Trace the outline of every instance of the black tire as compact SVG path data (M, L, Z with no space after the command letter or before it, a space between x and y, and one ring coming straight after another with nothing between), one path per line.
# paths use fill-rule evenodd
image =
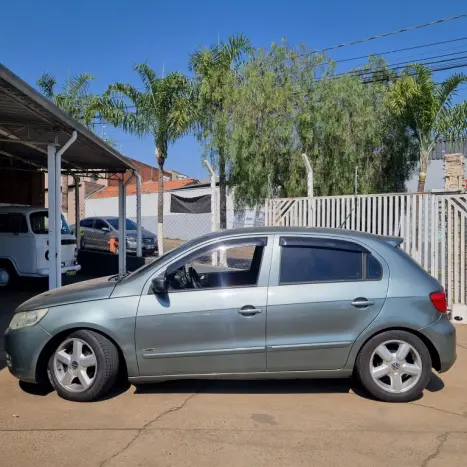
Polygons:
M355 369L355 375L368 393L376 399L385 402L409 402L419 398L428 384L430 380L432 372L432 363L430 354L425 344L416 336L410 332L399 330L394 330L381 333L370 339L361 350L357 358ZM405 342L414 348L419 355L422 367L420 377L414 386L404 392L395 393L381 388L373 379L370 370L370 362L373 354L378 346L388 341L401 341Z
M47 370L49 379L53 387L60 397L71 401L80 402L89 402L102 397L109 391L116 382L119 372L119 355L116 347L111 341L101 334L88 330L78 330L65 337L57 347L57 350L62 342L68 339L76 338L85 342L92 350L96 356L97 364L97 368L94 380L90 386L81 392L76 392L70 391L63 387L57 379L54 370L54 359L55 351L50 357Z
M9 278L8 283L2 286L0 286L0 290L9 290L13 288L17 285L18 280L18 276L16 271L14 267L10 261L8 260L3 260L5 261L0 261L0 269L2 269L6 270L9 276Z

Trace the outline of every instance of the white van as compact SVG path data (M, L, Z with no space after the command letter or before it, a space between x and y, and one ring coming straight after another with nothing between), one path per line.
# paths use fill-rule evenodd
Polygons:
M45 277L49 275L48 209L26 206L0 205L0 286L6 286L14 276L27 277ZM79 271L81 268L77 260L77 244L75 236L73 236L65 219L62 214L61 219L61 270L63 274L69 271Z

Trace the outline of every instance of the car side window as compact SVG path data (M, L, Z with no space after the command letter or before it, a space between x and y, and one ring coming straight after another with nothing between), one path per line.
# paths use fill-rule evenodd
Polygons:
M28 233L28 228L26 218L24 214L16 213L9 213L5 214L0 214L0 233Z
M369 252L366 256L366 278L370 280L377 280L381 278L382 276L382 269L381 265L377 259L372 255Z
M256 286L259 276L264 249L267 242L267 238L256 238L239 241L219 243L213 246L203 248L168 267L166 274L169 291L175 291L199 289L213 289L237 287L251 287Z
M346 241L309 238L287 238L283 237L280 242L281 247L280 284L316 283L321 282L347 282L367 280L379 280L382 276L382 266L371 253L359 245Z
M92 219L84 219L80 221L80 226L83 227L88 228L92 228L94 220Z
M100 219L97 219L95 220L94 229L98 230L102 230L104 228L108 228L108 226L104 221Z
M323 248L300 246L302 247L283 247L281 256L280 279L280 284L319 282L352 281L362 280L363 276L362 259L362 252L357 252Z

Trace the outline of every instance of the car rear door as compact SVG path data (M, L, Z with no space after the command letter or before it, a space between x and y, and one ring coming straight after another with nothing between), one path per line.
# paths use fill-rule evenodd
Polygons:
M333 370L341 368L345 365L352 345L359 335L379 314L387 295L389 270L383 259L360 243L331 237L301 236L275 236L270 286L268 291L267 330L266 342L268 371L288 371Z
M167 294L155 294L147 286L141 297L137 314L135 338L138 361L141 376L223 374L266 372L266 351L265 347L267 291L273 236L251 236L216 242L191 252L155 273L154 277L166 273L171 285ZM187 271L190 267L194 267L199 275L200 288L182 287L185 280L183 270Z

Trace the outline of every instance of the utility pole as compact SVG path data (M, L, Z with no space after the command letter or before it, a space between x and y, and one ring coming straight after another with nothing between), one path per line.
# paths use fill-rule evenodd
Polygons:
M307 173L307 195L309 198L313 197L313 193L314 189L313 184L313 170L310 162L308 156L304 153L303 152L302 157L302 158L304 162Z
M355 167L354 178L354 194L357 195L358 193L358 166Z

